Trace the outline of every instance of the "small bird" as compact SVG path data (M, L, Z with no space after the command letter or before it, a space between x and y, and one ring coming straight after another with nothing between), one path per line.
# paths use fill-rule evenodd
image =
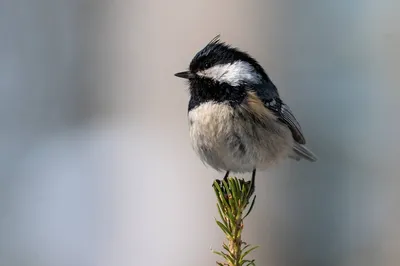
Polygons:
M313 162L317 160L316 156L304 145L306 142L300 126L289 107L282 101L276 87L259 63L247 53L220 41L220 35L217 35L201 50L194 57L190 63L188 71L176 73L174 76L188 80L190 98L188 106L188 119L191 144L194 150L203 162L219 172L226 172L223 180L226 180L230 172L243 173L252 172L252 182L255 182L256 169L264 170L286 158L297 160L304 159Z

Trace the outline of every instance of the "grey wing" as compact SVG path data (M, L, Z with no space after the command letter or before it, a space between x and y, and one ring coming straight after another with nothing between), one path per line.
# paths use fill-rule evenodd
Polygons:
M263 103L265 107L272 111L277 117L281 122L288 126L288 127L292 133L293 138L297 143L301 144L305 144L305 139L302 132L301 127L290 109L280 98L276 86L271 82L267 82L257 87L253 87L257 95Z
M292 112L288 106L282 102L281 105L280 110L280 114L279 118L286 124L287 124L292 133L294 139L300 144L305 144L306 142L303 134L300 125L294 116Z
M295 141L293 147L294 154L289 156L296 160L303 158L313 162L317 160L317 157L304 145L306 142L300 126L289 107L285 104L282 101L279 97L275 97L268 100L263 100L265 107L272 111L277 117L279 121L285 124L290 130Z
M293 114L288 105L285 104L280 98L277 90L275 86L272 82L267 82L269 83L264 83L260 86L254 88L257 95L263 103L266 108L267 108L275 114L279 121L287 126L291 132L294 140L293 147L294 154L291 157L296 160L302 158L304 158L310 161L316 161L317 159L315 155L306 147L304 145L306 142L300 125Z
M284 103L282 101L279 97L277 97L268 100L264 100L264 104L269 110L273 111L280 121L287 125L291 131L293 136L293 138L297 143L301 144L305 144L306 142L303 134L300 125L294 116L292 112L288 106Z
M275 99L276 102L280 102L276 105L280 107L278 109L277 107L275 112L280 120L288 126L292 133L293 138L295 141L293 148L295 154L292 157L297 160L301 158L307 159L312 162L316 162L317 158L311 150L310 150L304 145L306 142L299 123L295 118L290 108L279 99Z
M302 132L300 124L298 123L290 109L287 105L281 102L280 110L278 118L285 123L289 128L295 141L293 148L295 154L293 158L297 160L301 158L307 159L312 162L316 162L317 158L311 150L310 150L304 145L306 142Z

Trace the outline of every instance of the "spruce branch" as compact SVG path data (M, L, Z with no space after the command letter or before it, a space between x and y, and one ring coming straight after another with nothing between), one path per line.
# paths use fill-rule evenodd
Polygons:
M250 213L254 206L256 196L252 197L254 193L254 187L253 180L247 182L243 179L238 179L235 177L230 177L223 180L214 180L213 187L217 197L217 209L221 219L220 221L215 219L218 226L225 234L227 243L223 242L223 251L212 251L216 254L222 257L226 262L217 262L217 265L224 266L255 266L254 260L246 259L246 256L252 251L258 247L249 245L242 241L243 221Z

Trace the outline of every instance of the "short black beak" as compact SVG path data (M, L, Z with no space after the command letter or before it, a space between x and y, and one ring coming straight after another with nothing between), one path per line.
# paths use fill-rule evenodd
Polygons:
M174 74L175 76L180 78L189 79L194 77L194 73L193 75L190 71L183 71L185 72L181 72Z

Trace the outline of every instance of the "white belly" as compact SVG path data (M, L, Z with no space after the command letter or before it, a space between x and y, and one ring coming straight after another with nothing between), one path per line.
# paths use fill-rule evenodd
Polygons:
M229 105L220 103L207 102L202 104L189 112L190 136L193 148L200 157L202 161L219 171L246 172L251 172L254 168L262 170L267 168L278 161L287 157L292 151L293 140L289 129L285 126L272 120L257 124L251 118L247 119L242 116Z

